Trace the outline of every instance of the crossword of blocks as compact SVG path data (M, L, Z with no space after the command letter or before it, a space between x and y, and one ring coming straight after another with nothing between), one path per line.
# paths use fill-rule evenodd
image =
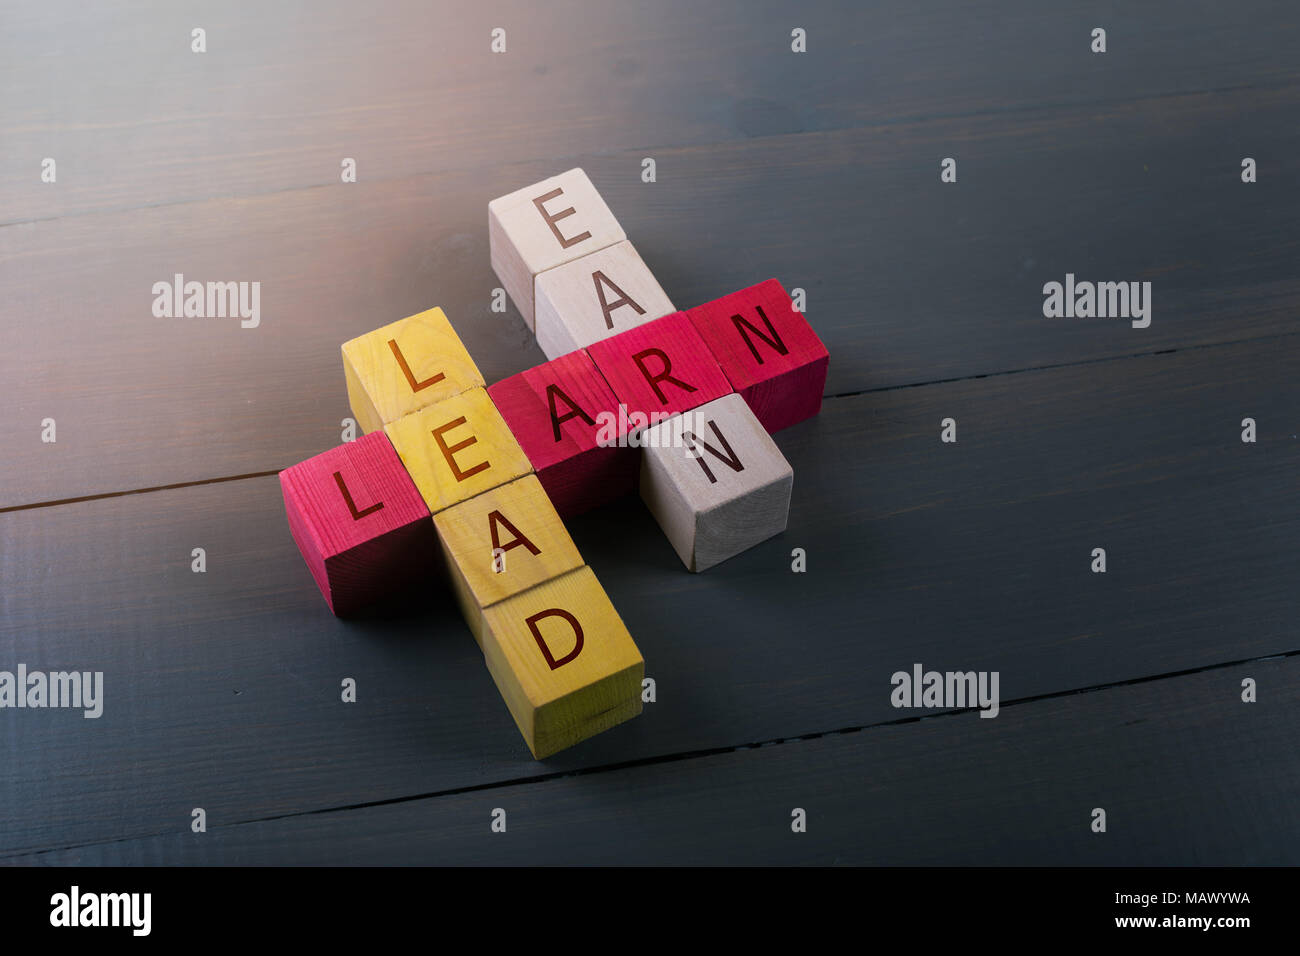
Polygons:
M774 278L683 312L669 301L584 171L573 169L490 202L491 264L550 361L488 386L440 307L388 324L342 344L348 400L365 435L286 469L279 475L291 532L331 610L342 617L382 600L434 570L445 575L500 693L534 756L539 760L640 714L644 660L628 629L566 531L562 519L638 491L687 569L700 572L785 531L794 473L769 434L819 412L828 368L828 351Z

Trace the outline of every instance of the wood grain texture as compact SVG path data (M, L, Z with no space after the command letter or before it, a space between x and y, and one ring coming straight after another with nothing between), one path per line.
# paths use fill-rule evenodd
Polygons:
M642 434L642 466L638 491L688 570L699 572L710 568L786 530L794 472L758 418L739 394L733 393L647 429Z
M652 185L618 173L644 153L629 150L582 160L635 236L639 252L678 307L692 307L771 275L808 292L809 320L834 357L826 387L831 394L1261 337L1290 331L1300 295L1293 195L1283 184L1300 177L1300 128L1292 123L1300 90L1285 86L1142 101L905 121L878 128L768 136L753 142L655 151L675 172ZM519 161L382 182L45 221L0 229L0 280L13 321L0 324L0 392L13 413L0 419L8 466L0 506L281 469L337 444L347 407L337 381L340 342L440 302L489 383L541 362L544 357L516 316L493 314L483 205L515 184L540 179L557 167L548 161ZM1041 317L1041 284L1070 272L1090 277L1156 278L1154 324L1141 332L1106 321L1053 322ZM263 282L261 327L241 330L238 320L154 319L149 286L179 271L200 280L248 279ZM1238 178L1241 140L1269 159L1262 181L1247 187ZM960 182L940 185L936 157L949 155L960 141ZM49 415L60 423L58 445L40 443L40 421Z
M245 3L183 13L156 0L105 10L57 1L8 12L0 36L0 399L0 628L8 665L105 671L104 716L20 710L1 720L0 855L60 847L33 862L320 862L337 853L357 862L1295 862L1294 679L1274 679L1266 656L1296 651L1298 337L1299 20L1272 0L1190 9L1174 0L1088 14L1020 0L1001 8L819 2L798 7L810 52L789 53L790 9L771 0L613 9L584 0L465 9L399 0L358 17L353 4ZM672 301L685 309L772 276L807 293L809 322L832 353L823 413L776 436L799 478L787 533L701 576L687 575L640 502L625 499L571 522L572 535L645 650L660 695L642 716L538 764L530 758L441 580L347 621L330 616L287 531L275 471L338 445L348 411L338 373L340 342L441 303L489 383L540 364L543 354L514 308L497 315L484 204L574 165L588 169ZM1001 671L1003 714L892 723L887 676L915 664ZM1043 318L1041 287L1067 274L1154 283L1153 325ZM153 316L149 288L179 272L196 281L261 281L262 323ZM1110 841L1099 844L1073 814L1113 802ZM489 833L487 809L511 806L511 839ZM203 805L214 828L205 838L189 833L190 809ZM23 511L9 508L97 493L113 497ZM1241 677L1261 679L1260 704L1239 703ZM810 833L789 833L790 807L809 807ZM1089 54L1088 32L1101 21L1112 52ZM489 29L505 24L510 52L490 53ZM208 29L209 53L188 51L193 26ZM1259 182L1240 182L1242 157L1258 159ZM957 444L938 441L940 420L957 419ZM1096 546L1108 549L1107 574L1087 570ZM958 182L939 182L941 158L957 160ZM358 160L359 182L339 182L344 158ZM1258 421L1258 443L1239 441L1245 416ZM58 183L40 181L44 158L58 159ZM189 570L194 546L208 550L207 572ZM44 418L58 420L58 443L40 441ZM339 701L343 679L357 680L357 704ZM807 551L808 573L791 571L793 547Z
M594 344L586 350L630 420L635 418L632 431L684 411L695 408L731 392L731 387L709 350L684 313L679 312L628 330Z
M486 385L483 377L441 308L436 307L386 325L343 343L342 351L349 404L358 423L365 432L376 431L408 414L469 389Z
M636 449L620 442L629 430L623 427L612 428L613 441L601 440L610 416L617 422L617 400L586 352L578 350L490 385L487 392L523 449L554 506L562 517L579 514L636 491L640 461Z
M490 256L493 269L528 328L535 331L535 280L540 273L624 240L627 235L584 170L574 168L492 200L488 203Z
M631 243L625 240L542 273L536 278L536 332L538 345L549 358L554 359L634 327L675 312L675 308Z
M436 541L429 512L387 437L380 433L349 442L283 471L279 477L288 523L294 540L330 609L340 617L357 611L437 571Z
M516 865L538 864L663 865L1293 865L1300 850L1293 805L1300 799L1295 708L1300 706L1300 663L1293 657L1005 707L993 721L968 713L656 764L367 808L216 827L200 838L179 827L156 836L5 860L49 864L167 864ZM1240 701L1241 681L1250 676L1262 690L1257 705ZM1091 833L1091 810L1100 805L1109 812L1106 834ZM507 811L507 834L490 832L491 811L499 806ZM807 832L791 833L791 810L806 810Z
M204 805L211 820L233 821L380 800L893 720L888 675L913 665L1000 671L1005 701L1293 651L1300 596L1284 583L1300 575L1300 515L1293 490L1300 450L1287 424L1300 418L1300 337L833 399L816 418L775 436L799 478L786 534L702 575L689 575L640 502L631 498L567 522L573 539L637 638L660 692L643 716L538 765L523 745L446 586L435 580L427 592L347 622L330 616L286 529L275 476L0 514L0 635L15 663L106 671L104 717L5 720L8 771L0 781L0 852L136 837L188 826L190 808ZM1260 423L1257 445L1239 442L1244 409ZM350 675L359 684L357 705L339 703L339 682ZM958 445L939 442L940 418L958 417ZM1108 548L1110 572L1090 574L1090 550ZM199 545L208 551L207 574L190 573L190 551ZM808 552L808 573L791 573L790 549Z
M433 521L461 610L476 640L482 645L484 608L583 565L582 558L536 476L528 474L440 512Z
M687 316L709 348L733 388L740 394L767 431L776 431L812 417L820 411L829 360L829 352L777 280L772 279L686 311Z
M484 609L481 643L487 666L532 754L540 761L640 714L644 660L627 628L591 569L583 566Z
M1295 78L1300 26L1279 16L1274 0L1197 7L1194 27L1179 0L1161 0L1110 14L1111 30L1122 38L1122 54L1096 58L1087 51L1092 18L1025 0L1008 0L996 21L977 8L945 3L941 13L899 0L862 7L831 0L802 4L799 19L812 40L807 56L789 54L789 13L778 0L668 1L649 9L583 0L560 0L543 10L523 0L482 7L398 0L359 17L344 0L274 5L235 2L201 10L210 52L189 52L195 17L159 0L91 12L68 0L11 10L0 38L0 114L7 118L6 149L0 157L0 205L4 221L42 220L97 211L258 195L339 184L341 158L356 157L361 185L438 171L480 169L511 161L549 166L526 183L555 172L555 157L592 157L620 144L641 149L614 164L639 186L640 158L652 150L663 170L655 190L670 184L680 168L671 151L714 143L751 144L774 136L997 114L1009 119L1036 107L1068 108L1215 91L1258 91ZM50 155L60 163L57 187L40 182L40 159ZM489 32L508 24L509 52L491 55ZM506 180L488 198L513 188Z
M385 431L432 514L532 472L531 465L483 388L472 388L385 425Z

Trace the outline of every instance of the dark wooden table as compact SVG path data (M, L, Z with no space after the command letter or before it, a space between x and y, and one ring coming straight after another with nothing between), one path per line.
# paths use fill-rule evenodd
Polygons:
M1285 2L1102 4L668 3L649 4L295 4L10 6L0 30L0 669L104 671L104 713L0 709L0 861L8 863L1294 863L1300 860L1300 328L1300 20ZM347 408L339 351L343 339L441 304L491 382L544 360L516 312L492 313L487 201L576 164L585 168L676 305L685 308L772 276L807 291L807 315L832 354L822 416L776 436L797 476L787 533L703 575L687 574L638 499L572 522L575 540L639 642L658 693L642 717L542 763L532 761L443 585L352 623L329 615L288 533L275 472L337 443ZM913 667L999 672L1001 712L894 709L890 675ZM173 277L261 282L261 321L154 318L151 285ZM1152 282L1152 322L1044 317L1042 285L1065 278ZM1107 53L1090 52L1093 27L1107 29ZM957 183L939 181L944 157L957 159ZM943 418L957 420L958 442L939 441ZM356 159L358 182L339 181L343 158ZM504 837L488 827L496 807L509 814ZM507 52L490 52L492 28L506 29ZM1258 182L1242 183L1242 158L1257 160ZM807 833L790 832L794 807L807 810ZM1090 571L1095 547L1107 549L1107 573ZM807 53L791 52L792 29L806 29ZM339 700L346 677L358 682L357 703ZM806 549L807 572L791 572L792 549ZM206 30L206 53L191 52L192 28ZM43 158L56 159L57 182L41 182ZM1256 419L1258 441L1241 442L1244 417ZM641 182L643 158L656 160L657 182Z

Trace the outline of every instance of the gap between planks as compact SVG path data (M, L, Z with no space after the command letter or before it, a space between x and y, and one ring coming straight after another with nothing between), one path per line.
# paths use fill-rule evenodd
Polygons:
M800 743L832 736L846 735L980 712L977 707L943 710L933 713L735 745L665 754L583 768L508 779L378 800L276 814L219 824L213 829L224 829L319 815L352 811L513 787L546 783L561 779L588 776L642 767L693 760L766 747ZM1300 656L1300 647L1285 652L1223 662L1192 668L1028 696L1000 702L1001 709L1168 680L1258 663L1280 661ZM160 831L125 838L38 848L23 848L0 853L0 861L138 841L167 835L173 831Z
M1299 331L1233 340L1138 352L1069 362L1002 370L941 379L869 388L826 395L825 400L849 398L870 394L948 384L1028 373L1080 367L1118 361L1270 341L1300 335ZM130 489L0 507L0 514L164 491L279 475L283 468Z

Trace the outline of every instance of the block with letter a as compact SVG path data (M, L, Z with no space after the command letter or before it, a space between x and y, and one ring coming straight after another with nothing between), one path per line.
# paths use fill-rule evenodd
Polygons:
M581 566L584 561L535 475L527 475L446 509L434 517L439 542L451 574L453 587L467 624L481 647L484 609L521 592Z
M733 393L647 429L642 438L644 449L640 486L641 495L685 565L692 571L703 571L785 530L793 482L793 470L740 394Z
M430 513L387 438L381 431L332 449L280 472L280 483L291 532L327 604L336 615L346 616L391 594L417 576L437 567L437 545Z
M630 242L623 241L542 273L536 277L536 337L542 352L552 359L677 311Z
M487 666L529 748L539 760L639 714L642 707L641 688L645 661L593 572L584 566L485 609L482 644Z
M639 466L638 450L618 442L620 419L614 394L586 352L579 350L497 382L487 391L526 454L541 483L561 517L575 515L635 491Z

